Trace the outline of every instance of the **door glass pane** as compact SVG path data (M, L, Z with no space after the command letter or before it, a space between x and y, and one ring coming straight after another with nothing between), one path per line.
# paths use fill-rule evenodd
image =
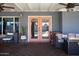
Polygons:
M49 24L47 20L43 20L42 23L42 37L44 38L48 38L48 37L49 25L48 27Z
M13 27L14 21L13 23L13 18L3 18L3 34L13 33Z
M2 33L2 18L0 18L0 36Z
M15 32L19 33L19 18L17 16L15 19Z
M38 36L38 24L37 19L33 19L31 22L31 37L33 38L37 38Z

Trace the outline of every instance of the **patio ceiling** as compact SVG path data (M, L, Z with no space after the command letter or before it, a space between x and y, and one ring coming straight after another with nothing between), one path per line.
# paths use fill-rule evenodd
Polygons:
M66 7L57 3L5 3L4 5L8 6L12 6L16 8L14 9L7 9L7 8L2 12L31 12L29 11L34 12L44 12L57 11L68 11L63 7ZM73 9L76 11L79 11L79 6L77 6Z

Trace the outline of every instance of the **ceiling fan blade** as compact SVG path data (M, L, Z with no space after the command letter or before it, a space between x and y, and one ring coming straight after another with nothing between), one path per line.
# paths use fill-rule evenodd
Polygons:
M0 9L0 10L4 10L1 6Z
M3 5L5 3L0 3L0 5Z
M61 3L58 4L62 5L67 6L67 4Z
M75 6L79 6L79 3L74 3Z
M14 9L14 7L6 6L1 6L4 8L9 8Z
M2 11L0 8L0 13Z
M0 7L0 12L3 11L4 11L4 9Z

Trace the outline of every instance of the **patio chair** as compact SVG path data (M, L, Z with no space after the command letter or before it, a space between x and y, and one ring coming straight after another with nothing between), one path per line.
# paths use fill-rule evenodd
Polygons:
M69 33L68 36L68 38L75 38L76 36L76 34L74 33Z
M56 48L62 48L63 50L64 44L64 39L62 38L62 34L61 33L57 33L56 35L57 37L55 41L55 44L54 44Z
M11 35L6 35L6 36L2 38L4 44L5 43L13 43L13 36Z

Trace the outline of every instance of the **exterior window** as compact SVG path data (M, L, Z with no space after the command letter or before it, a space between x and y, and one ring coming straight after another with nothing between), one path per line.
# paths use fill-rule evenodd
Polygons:
M13 32L18 32L19 34L19 17L14 17L16 18L10 17L2 17L4 18L0 17L0 35L8 35L9 34L13 35Z
M42 23L42 37L44 38L48 38L49 28L49 24L47 20L43 20Z
M31 24L32 22L31 27L31 34L32 34L31 38L37 38L38 36L38 23L37 19L36 19L32 20Z
M15 19L15 32L19 33L19 18L17 16Z
M0 16L0 36L2 33L2 18Z
M13 33L13 25L14 21L13 23L13 18L3 18L3 34L12 33Z

